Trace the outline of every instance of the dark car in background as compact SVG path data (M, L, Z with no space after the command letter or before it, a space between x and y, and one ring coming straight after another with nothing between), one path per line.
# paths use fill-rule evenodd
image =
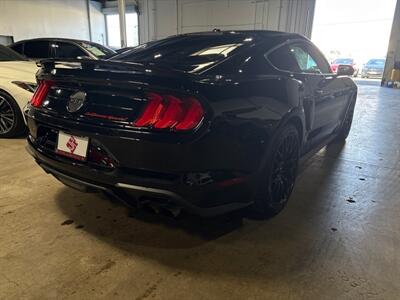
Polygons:
M340 65L348 65L352 66L354 70L355 70L353 75L356 76L358 75L358 68L353 58L336 58L331 64L331 69L333 73L337 73L338 67Z
M139 51L125 52L108 60L42 61L42 67L37 76L39 85L25 113L29 129L28 150L39 165L66 185L82 191L102 191L117 197L130 205L147 206L175 213L181 209L204 216L217 215L249 206L254 212L263 216L277 213L285 206L294 187L299 158L316 151L334 140L345 140L350 130L357 92L357 87L349 76L355 70L350 66L340 66L336 75L332 73L328 62L321 53L309 40L298 34L268 31L238 31L234 32L209 32L180 35L164 39Z
M42 59L46 58L63 59L77 59L81 58L100 59L106 59L116 54L115 51L102 45L92 42L80 40L59 38L38 38L40 39L21 40L9 46L12 49L30 59Z
M361 75L362 78L381 78L383 75L385 64L385 59L371 59L363 66L362 70Z

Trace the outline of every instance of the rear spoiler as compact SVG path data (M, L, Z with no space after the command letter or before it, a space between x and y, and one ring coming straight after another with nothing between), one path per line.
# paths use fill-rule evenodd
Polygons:
M37 62L37 66L42 68L44 71L49 72L54 69L59 68L75 69L79 69L89 71L106 71L120 73L145 73L151 75L153 72L159 75L164 74L169 76L173 75L178 76L185 76L190 75L183 72L168 68L161 68L157 66L152 63L137 63L116 61L104 60L82 59L44 59Z

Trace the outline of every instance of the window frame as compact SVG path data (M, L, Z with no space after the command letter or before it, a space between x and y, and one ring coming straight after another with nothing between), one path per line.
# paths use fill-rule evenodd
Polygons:
M297 61L295 57L289 52L290 43L285 42L285 43L278 45L280 46L275 47L272 49L263 54L264 59L274 68L278 70L283 72L287 72L292 74L297 73L295 74L302 73ZM282 69L276 66L273 62L270 57L274 52L279 51L279 49L284 49L282 48L287 48L284 50L288 52L288 55L292 56L292 60L296 63L296 67L297 71L288 70Z
M272 67L279 71L292 74L318 75L329 76L336 75L331 72L330 66L324 55L319 51L317 47L307 40L301 39L291 39L274 47L267 51L264 55L265 58ZM284 70L277 67L273 64L269 57L272 53L280 48L293 46L294 45L301 45L303 49L311 56L318 66L320 66L320 63L325 64L327 68L330 72L326 73L321 71L321 69L319 73L310 73L301 71L300 66L299 67L300 72L296 71ZM297 60L293 55L293 59Z

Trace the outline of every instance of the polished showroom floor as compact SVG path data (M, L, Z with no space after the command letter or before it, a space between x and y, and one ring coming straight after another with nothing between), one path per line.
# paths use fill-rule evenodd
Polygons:
M400 291L400 90L380 88L377 81L359 81L359 96L352 130L346 144L331 146L321 151L309 161L299 177L289 205L280 215L266 221L244 220L240 227L235 219L214 221L209 224L200 220L170 221L140 214L132 217L124 207L106 200L102 196L80 193L65 187L36 166L24 149L25 139L0 140L0 299L88 298L172 299L399 299Z

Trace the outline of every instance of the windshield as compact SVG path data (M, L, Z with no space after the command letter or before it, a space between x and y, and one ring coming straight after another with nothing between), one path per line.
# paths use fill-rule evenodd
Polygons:
M113 55L115 55L116 52L110 49L98 44L82 42L79 44L92 54L96 56L96 57L103 58L109 57Z
M0 46L0 61L26 61L27 59L21 55L9 48L5 46L1 45Z
M383 59L372 59L368 61L367 65L372 65L381 66L383 67L385 63L385 60Z
M189 35L187 36L173 37L139 46L129 51L120 54L111 59L130 62L138 62L142 63L146 62L158 65L165 65L181 71L192 72L198 72L232 55L241 48L253 40L250 38L246 38L241 35L225 37L221 36L203 35Z
M334 62L334 64L339 64L352 65L353 63L353 59L347 59L341 58L343 59L336 59Z

